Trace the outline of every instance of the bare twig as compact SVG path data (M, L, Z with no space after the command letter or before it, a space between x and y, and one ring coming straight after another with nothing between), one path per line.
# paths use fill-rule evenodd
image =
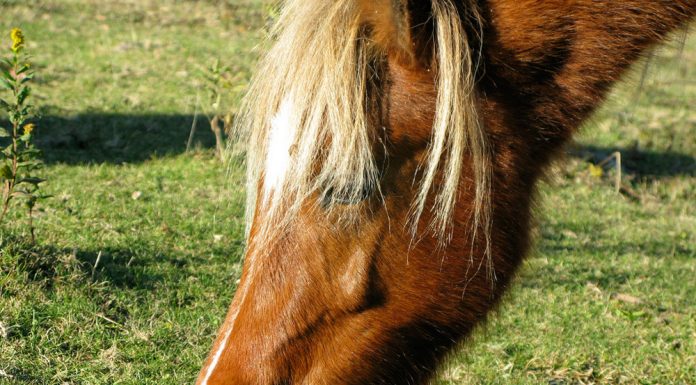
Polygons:
M186 150L187 154L190 151L195 133L197 125L198 117L199 111L198 113L199 101L200 96L198 93L196 96L196 100L194 108L194 116L189 136L187 143Z
M93 266L91 275L91 279L94 280L95 275L97 267L98 267L102 254L102 251L99 251L94 265Z
M114 325L121 329L123 331L127 333L128 333L128 331L125 327L125 326L107 317L102 314L98 313L94 314L99 318L100 318L108 322L109 323Z
M655 51L654 49L649 52L642 71L640 82L633 101L633 107L635 107L639 101L645 86L645 85L650 68L655 56Z
M599 163L598 164L599 167L603 167L607 165L611 160L615 160L615 168L616 172L615 177L615 189L617 193L621 192L622 186L622 156L620 152L617 151Z
M676 57L676 59L678 62L682 60L685 49L687 39L689 31L689 26L688 26L683 29L683 30L678 39L679 45Z
M223 128L220 127L220 123L222 122L224 126L224 121L216 113L210 121L211 129L215 135L216 149L216 154L220 160L224 161L224 142L225 140L223 134ZM224 129L226 130L226 126Z
M614 152L613 156L614 156L616 160L615 187L616 192L618 193L621 191L622 179L622 157L621 152L616 151L618 152Z

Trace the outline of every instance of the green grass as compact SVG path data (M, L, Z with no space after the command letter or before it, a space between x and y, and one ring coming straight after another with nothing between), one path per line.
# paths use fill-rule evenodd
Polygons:
M233 294L239 274L243 235L241 174L237 169L229 173L213 157L211 137L201 117L192 152L184 153L198 98L207 113L200 69L218 58L231 66L236 78L227 103L234 107L251 73L267 16L261 0L208 1L62 0L30 1L0 0L0 33L18 25L25 30L38 72L35 97L43 116L37 134L48 164L46 190L55 197L45 202L37 224L38 246L27 248L25 218L15 215L0 235L0 384L177 384L192 383ZM540 191L536 247L502 306L451 361L440 377L440 384L696 384L696 167L696 39L692 35L680 59L678 42L658 51L640 97L636 98L641 68L615 91L606 107L588 124L569 157L552 172ZM599 162L615 150L623 152L625 194L614 193L611 169L601 178L590 176L588 161Z

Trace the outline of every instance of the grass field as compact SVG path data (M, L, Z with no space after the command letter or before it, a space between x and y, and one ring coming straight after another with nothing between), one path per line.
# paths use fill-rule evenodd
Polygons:
M0 0L0 41L8 45L7 32L15 25L24 28L38 73L34 100L42 109L37 138L47 161L45 189L55 197L44 202L37 224L38 245L29 247L24 216L13 216L0 235L0 384L185 384L193 381L233 294L240 271L243 230L240 170L227 171L215 158L204 114L212 111L202 90L202 69L217 59L231 66L234 84L225 103L234 108L252 70L269 9L259 0L200 1L152 0ZM541 188L536 233L537 245L502 307L440 374L440 384L696 384L696 117L696 36L690 37L682 53L678 41L656 51L640 93L641 65L615 92ZM588 168L618 150L622 153L624 194L615 193L611 166L598 178ZM196 111L201 113L192 151L184 151Z

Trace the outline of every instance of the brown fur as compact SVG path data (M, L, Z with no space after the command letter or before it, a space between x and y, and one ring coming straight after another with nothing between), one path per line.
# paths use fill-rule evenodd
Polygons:
M415 55L411 33L411 22L409 17L407 0L389 0L385 1L365 0L359 0L358 3L363 23L371 28L370 38L372 39L388 53L388 56L406 65L412 64Z
M695 16L696 0L481 0L476 3L456 2L463 10L477 6L482 18L481 66L477 88L479 111L491 145L492 193L491 255L496 278L483 273L485 241L481 235L472 240L470 229L475 198L471 159L465 159L457 206L452 219L455 235L443 249L436 237L425 235L412 242L407 223L410 203L415 193L412 183L428 147L437 94L430 54L424 49L432 32L424 0L409 1L408 21L404 21L401 1L362 1L374 38L390 54L382 107L386 156L380 181L383 197L356 203L363 213L361 222L347 227L338 226L317 206L308 201L295 222L262 257L247 258L240 286L246 295L237 294L229 315L238 314L225 350L208 378L207 385L336 384L427 384L443 357L483 319L499 299L528 250L531 208L535 186L548 164L601 101L610 87L647 48ZM258 211L249 237L253 240L264 215ZM231 315L221 330L221 337L231 326ZM203 369L199 384L212 363L210 358ZM404 60L404 52L412 52L416 60ZM420 222L429 223L429 213L425 213ZM219 348L223 337L219 338L212 351Z

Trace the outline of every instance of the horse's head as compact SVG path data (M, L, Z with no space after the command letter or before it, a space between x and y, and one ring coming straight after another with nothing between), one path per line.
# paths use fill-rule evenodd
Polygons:
M491 299L492 281L487 279L486 236L487 206L483 197L488 181L485 165L488 150L475 107L473 84L473 55L459 9L448 2L434 9L410 9L400 1L326 2L290 1L273 36L278 40L261 67L247 103L250 113L242 119L251 136L247 153L251 203L248 245L243 274L227 319L200 379L201 384L363 384L395 378L416 379L475 322L475 316L461 317L462 297L466 288L476 293L465 306L482 315Z
M605 39L605 45L616 44L615 58L592 57L576 39L600 39L587 25L572 29L573 18L568 12L586 12L585 7L567 8L528 0L518 9L515 1L393 0L325 1L289 0L272 35L276 43L260 65L237 128L245 136L249 191L247 248L242 276L230 310L197 383L202 385L343 384L425 384L444 355L481 320L495 304L527 248L530 204L534 182L551 155L595 104L619 70L585 78L591 69L613 60L629 60L632 50L619 57L622 41ZM573 49L578 49L588 63L573 56ZM612 5L588 1L598 8Z

